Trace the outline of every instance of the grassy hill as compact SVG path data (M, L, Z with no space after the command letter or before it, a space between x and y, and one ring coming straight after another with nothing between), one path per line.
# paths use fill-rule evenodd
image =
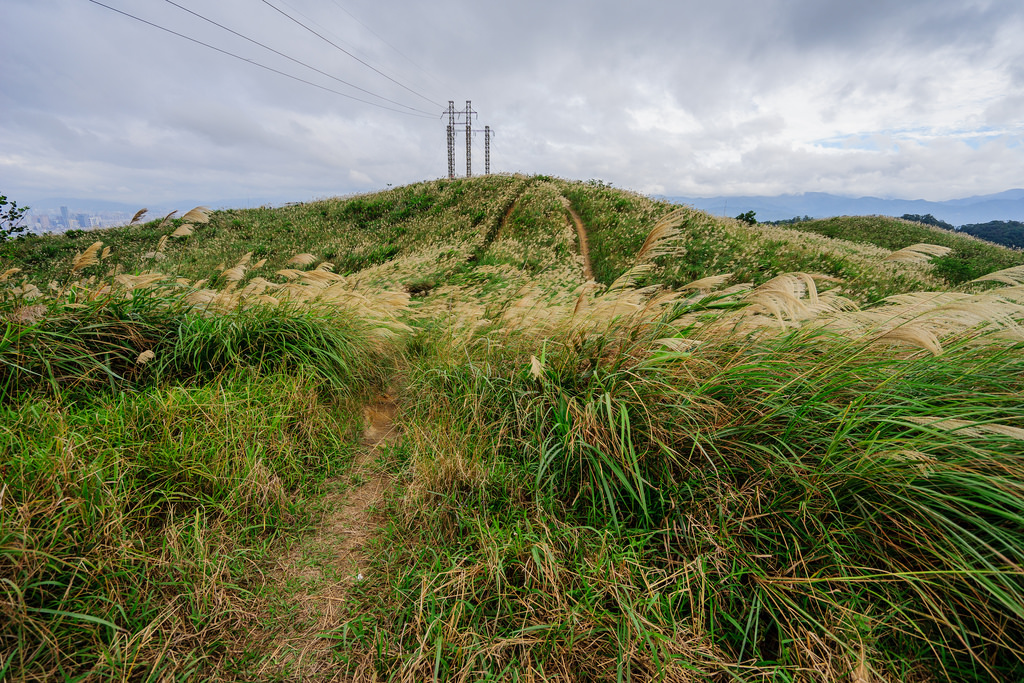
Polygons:
M791 226L797 230L864 244L872 244L886 249L897 250L916 243L929 243L949 247L952 252L932 261L936 274L952 284L959 284L982 276L994 270L1007 268L1024 264L1024 252L1005 248L964 233L956 233L936 227L913 221L880 216L861 216L857 217L840 217L799 222Z
M608 187L538 175L429 181L370 195L283 207L186 214L114 229L19 240L0 247L0 679L429 680L1016 680L1024 677L1024 469L1020 457L1024 434L1024 262L1020 253L890 219L839 218L784 227L746 225ZM393 420L397 438L369 438ZM574 217L579 217L590 256L585 263Z

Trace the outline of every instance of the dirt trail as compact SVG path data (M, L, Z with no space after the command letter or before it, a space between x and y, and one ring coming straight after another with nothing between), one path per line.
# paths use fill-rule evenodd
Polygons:
M324 632L337 627L345 610L349 588L368 572L368 563L361 549L376 526L373 510L382 500L389 480L373 465L378 449L397 440L398 433L393 421L396 410L394 396L389 392L364 409L364 417L367 425L362 436L362 445L348 474L334 482L340 490L327 495L323 502L324 516L318 528L299 542L281 562L273 577L296 606L296 613L288 620L294 627L276 635L267 651L260 675L277 674L288 680L335 680L337 673L332 662L331 642L321 637ZM297 583L302 587L293 593L287 587Z
M563 197L563 203L575 227L579 240L581 255L583 259L583 267L585 279L590 280L594 279L589 253L589 246L585 227L580 217L573 209L568 199Z

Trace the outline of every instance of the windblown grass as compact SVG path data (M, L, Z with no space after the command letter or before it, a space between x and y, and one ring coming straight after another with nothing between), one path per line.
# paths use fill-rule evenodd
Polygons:
M794 230L878 246L885 249L896 251L917 243L925 243L949 247L952 251L948 254L933 261L936 273L951 284L958 285L992 271L1024 264L1024 254L1019 250L1010 249L978 239L966 234L955 232L911 221L879 216L861 216L857 217L839 217L795 223L791 226Z
M973 294L901 295L862 310L835 290L835 277L798 273L780 275L755 287L710 277L674 293L636 285L629 272L610 287L588 286L558 293L540 288L524 291L457 346L445 331L426 349L406 395L410 476L405 498L394 502L394 525L376 552L376 581L366 586L358 612L337 634L354 672L416 680L542 675L571 680L655 679L700 680L719 675L758 680L1014 679L1024 672L1021 646L1024 477L1019 457L1024 425L1020 289L1013 286ZM663 227L648 244L647 257L675 235Z
M414 433L409 496L394 512L401 522L377 553L379 585L367 588L360 625L346 624L345 643L362 647L362 665L408 678L459 678L483 671L540 671L570 680L624 677L694 679L725 671L740 678L772 676L801 679L1016 678L1024 669L1020 645L1024 500L1020 459L1024 345L981 332L945 337L941 354L889 350L876 337L809 325L794 329L755 325L760 333L725 334L715 320L755 306L715 311L723 299L709 296L665 315L616 318L592 325L565 314L561 331L532 336L533 326L494 327L465 355L422 370L409 388Z
M241 639L262 599L251 588L259 585L268 549L282 532L295 533L305 505L326 476L347 467L361 420L357 400L385 384L395 319L408 296L351 286L322 266L283 282L239 283L253 264L247 254L211 282L194 282L157 272L89 274L105 266L111 252L97 241L74 257L69 272L45 290L23 280L13 284L9 268L0 279L0 622L0 680L156 680L210 675L248 647ZM164 233L152 254L164 254L170 236Z
M0 628L0 679L253 677L244 637L265 603L261 580L268 544L301 523L303 504L349 458L360 399L397 373L402 440L380 460L397 476L364 580L353 584L343 620L322 635L334 643L338 676L361 680L922 680L1024 679L1024 485L1021 456L1024 433L1024 276L1011 253L981 253L957 289L946 282L960 247L921 237L872 246L768 226L749 226L589 183L497 175L472 181L434 181L367 196L291 207L193 214L39 245L60 246L59 265L37 272L27 252L0 265L0 476L0 574L5 622ZM596 281L585 281L565 200L589 228Z
M157 680L166 676L190 678L217 665L235 644L259 602L252 589L259 584L258 567L273 539L296 523L301 504L327 475L347 467L358 424L358 412L334 402L324 381L305 376L236 372L203 387L148 388L136 394L103 394L68 405L65 398L23 400L19 405L0 407L0 610L4 616L0 628L0 677L4 680Z

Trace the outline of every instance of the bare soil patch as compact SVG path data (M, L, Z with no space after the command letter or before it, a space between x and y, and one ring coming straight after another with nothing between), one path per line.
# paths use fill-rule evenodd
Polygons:
M585 227L580 217L571 206L569 200L563 197L563 203L576 230L579 239L580 251L583 261L584 277L588 280L594 280L589 253L589 246Z
M294 608L285 627L273 637L258 675L274 677L279 680L306 680L329 681L345 679L332 659L331 642L321 635L338 626L344 615L351 586L364 579L370 568L362 549L378 524L374 513L390 481L374 463L379 449L397 440L398 434L394 421L396 406L393 394L387 393L363 410L366 425L362 438L362 445L348 474L333 481L336 490L326 496L323 502L323 518L317 529L295 544L281 560L272 577Z

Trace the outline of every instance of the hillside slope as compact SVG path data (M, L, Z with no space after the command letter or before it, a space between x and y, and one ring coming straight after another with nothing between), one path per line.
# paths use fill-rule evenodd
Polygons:
M870 244L894 251L918 243L929 243L950 247L951 253L933 260L935 274L952 284L958 284L979 277L993 271L1024 264L1024 251L1011 249L982 240L961 232L953 232L917 222L881 216L846 216L824 219L798 222L791 226L794 230L865 244Z
M1024 269L1008 250L961 252L983 277L953 284L933 262L956 253L917 233L891 234L889 223L828 222L862 243L794 229L753 226L606 187L536 175L429 181L370 195L286 207L187 214L117 229L22 240L0 246L0 678L6 680L188 680L931 681L1024 680L1024 461ZM587 276L580 235L586 234L593 280Z
M590 255L596 280L607 285L628 269L655 221L678 207L594 182L573 182L541 176L489 176L480 178L430 181L372 194L281 207L212 212L209 222L195 227L193 236L170 239L157 256L153 250L160 238L183 223L180 218L109 229L28 238L0 245L0 258L7 267L20 267L40 287L68 268L75 255L97 239L112 250L105 269L132 272L149 269L172 271L185 278L211 278L248 252L255 263L265 260L258 274L265 276L282 268L295 254L308 253L342 275L363 271L379 281L390 279L421 294L441 284L456 285L487 279L499 285L509 278L518 282L546 270L582 264L565 205L566 201L581 217L590 241ZM906 221L880 218L847 217L800 223L789 228L747 225L694 210L686 213L673 257L656 260L657 270L646 275L646 282L675 286L704 277L731 272L736 280L759 284L785 271L818 272L841 279L855 300L872 301L896 293L955 284L1024 262L1024 254ZM920 241L949 246L954 250L929 266L885 263L888 253Z

